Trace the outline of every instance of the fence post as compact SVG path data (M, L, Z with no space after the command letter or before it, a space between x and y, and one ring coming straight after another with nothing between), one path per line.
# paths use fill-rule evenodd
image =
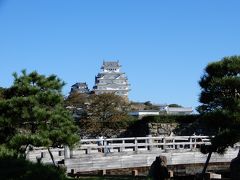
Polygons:
M137 152L138 150L138 142L136 137L135 136L134 142L135 146L134 151Z
M104 145L103 151L105 155L106 155L108 151L107 146L107 140L105 138L103 141L103 147Z
M171 147L174 149L176 149L175 144L175 137L173 137L172 141L173 145Z
M193 143L193 139L191 135L189 138L190 144L190 149L193 150L193 148L197 145L193 144L191 143ZM195 141L196 143L196 140Z
M64 159L66 159L70 158L70 150L68 146L66 145L64 145Z
M152 145L152 141L153 143L152 139L152 135L148 135L146 136L150 138L148 139L146 139L145 143L148 143L147 149L150 151L151 151L153 146Z
M117 152L122 152L123 151L125 147L124 146L125 142L124 138L122 141L122 145L124 145L118 148L120 150Z
M70 149L70 158L74 157L73 156L73 149Z
M166 140L164 136L163 139L163 150L166 150Z

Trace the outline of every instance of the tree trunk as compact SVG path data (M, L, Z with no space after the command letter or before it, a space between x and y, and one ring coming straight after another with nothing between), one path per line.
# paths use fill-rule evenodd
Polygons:
M54 166L56 166L56 165L52 152L51 152L49 147L47 148L51 158Z
M211 159L212 151L209 152L209 153L206 161L202 172L202 180L204 177L204 175L206 171L207 167L209 163L210 157Z

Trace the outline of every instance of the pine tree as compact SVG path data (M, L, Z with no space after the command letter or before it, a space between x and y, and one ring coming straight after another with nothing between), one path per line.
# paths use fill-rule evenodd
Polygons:
M203 120L207 123L209 127L215 130L214 138L211 139L211 146L202 150L209 153L208 161L210 158L212 152L224 153L227 147L232 146L240 140L240 56L234 56L230 57L224 57L221 61L210 63L206 68L204 74L199 82L202 90L200 96L200 102L202 103L198 108ZM207 166L208 160L206 165L203 171L205 171Z
M66 145L72 147L79 140L78 129L74 124L74 120L68 111L64 108L63 103L64 99L61 93L61 90L65 83L54 75L51 75L47 77L39 74L35 71L28 74L23 69L21 76L17 76L17 72L13 74L14 78L14 82L12 86L4 91L4 98L0 100L0 135L6 133L1 142L5 144L9 147L16 150L20 154L24 154L29 145L38 146L46 146L48 149L51 156L50 147L56 147ZM54 164L54 159L52 157L53 162Z

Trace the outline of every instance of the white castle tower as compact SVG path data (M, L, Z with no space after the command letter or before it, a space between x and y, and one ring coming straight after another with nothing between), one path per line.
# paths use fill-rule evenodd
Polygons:
M130 84L128 84L128 80L125 74L126 73L121 72L120 69L119 61L104 61L102 67L101 66L102 72L98 73L98 74L95 78L95 85L93 88L93 92L94 90L95 94L109 93L114 93L117 95L122 96L128 98L128 93L130 90L129 88Z

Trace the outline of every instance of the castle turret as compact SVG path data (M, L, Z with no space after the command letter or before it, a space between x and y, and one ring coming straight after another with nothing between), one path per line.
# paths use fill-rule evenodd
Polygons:
M81 93L89 94L90 92L88 88L88 86L86 82L82 83L83 82L77 82L79 83L74 83L76 84L72 85L70 94L71 93L76 93L74 92Z

